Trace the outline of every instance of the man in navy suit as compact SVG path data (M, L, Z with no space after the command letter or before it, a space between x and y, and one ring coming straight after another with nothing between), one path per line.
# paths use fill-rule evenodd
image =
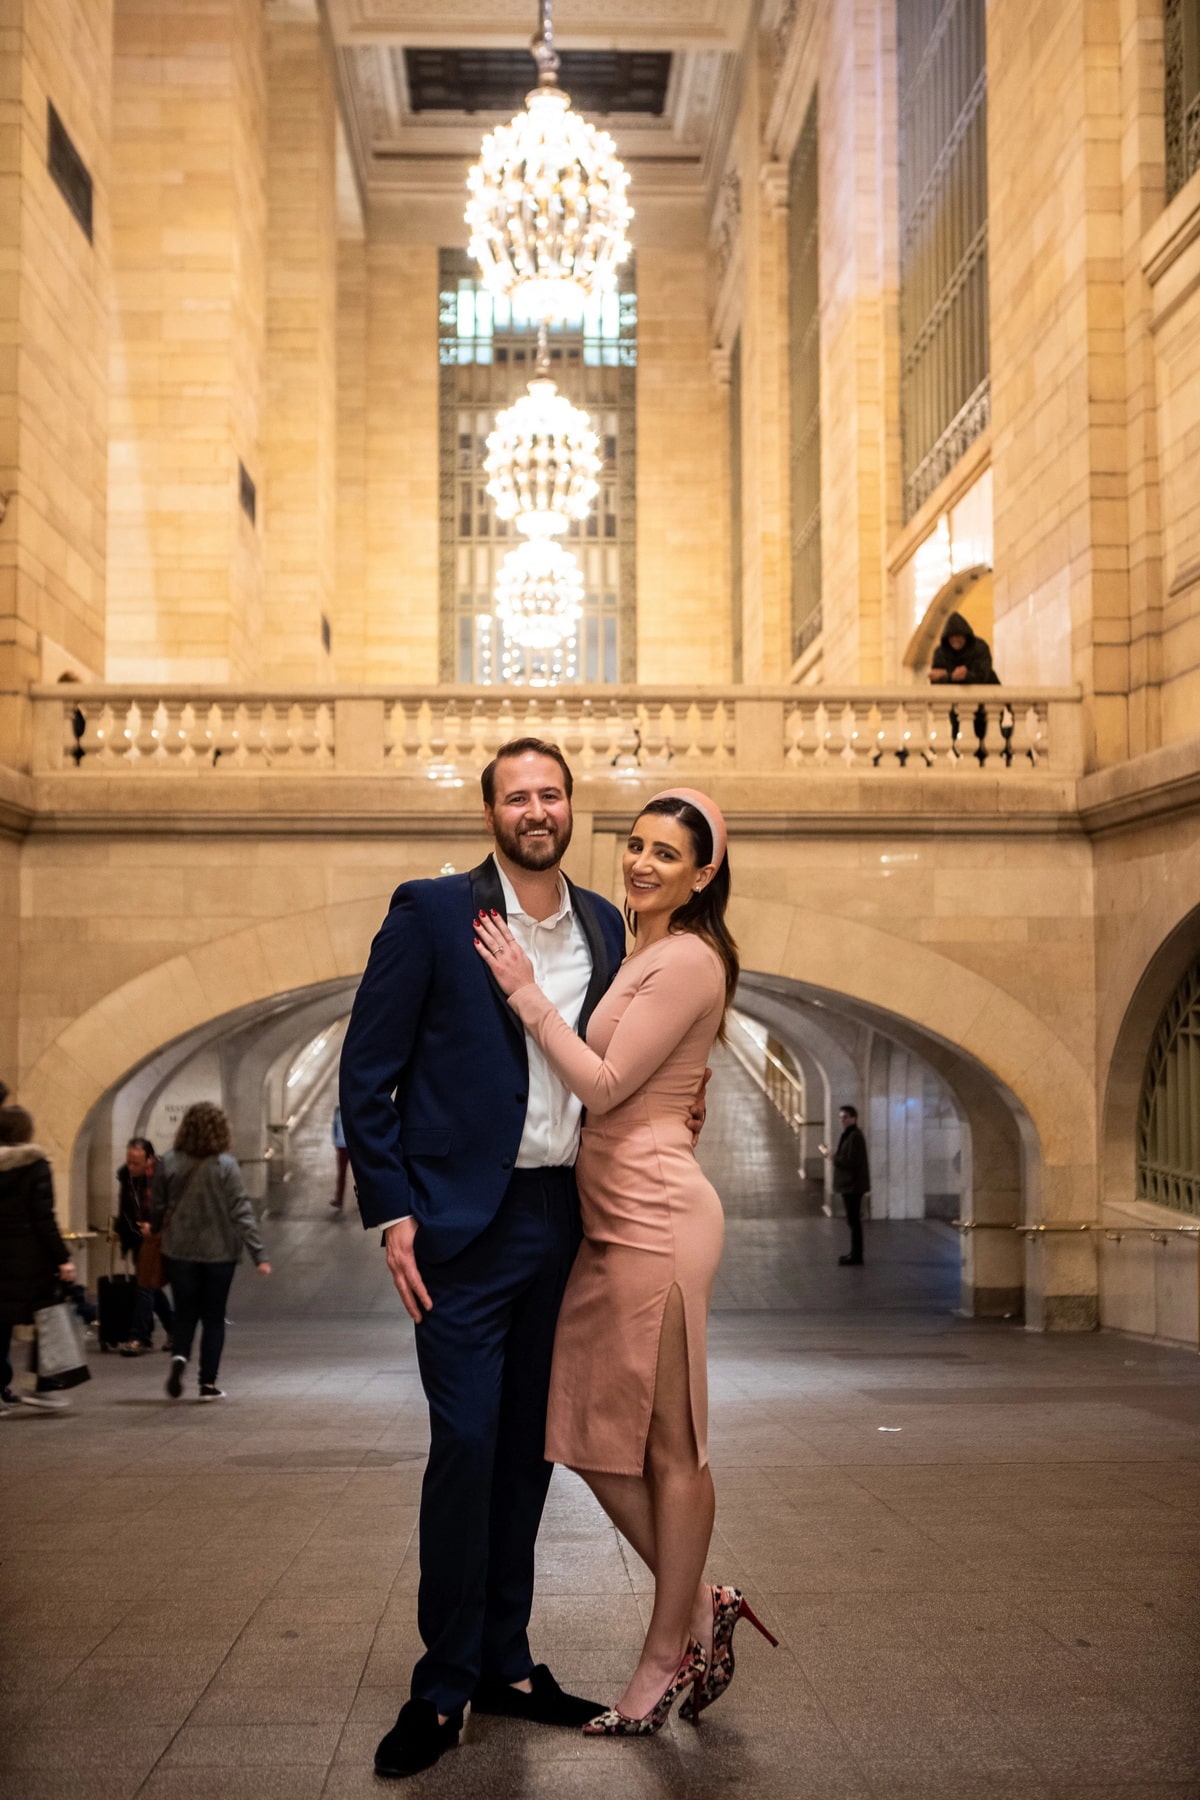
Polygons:
M534 1548L552 1468L544 1459L545 1418L555 1323L580 1234L574 1167L581 1107L548 1066L473 947L473 921L480 912L502 914L534 964L540 986L581 1033L624 957L624 923L612 903L569 882L559 867L571 837L571 773L558 747L528 738L505 745L482 775L484 811L496 848L471 874L401 884L371 950L342 1050L339 1104L365 1227L383 1229L388 1265L416 1331L418 1365L430 1412L431 1444L421 1501L418 1624L426 1652L414 1667L410 1698L376 1751L376 1773L399 1777L429 1766L459 1739L464 1708L579 1727L604 1706L563 1692L545 1665L534 1666L526 1634L533 1594Z

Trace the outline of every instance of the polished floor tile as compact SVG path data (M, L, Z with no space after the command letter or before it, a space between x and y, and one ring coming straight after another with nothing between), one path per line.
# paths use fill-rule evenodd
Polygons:
M405 1793L492 1800L872 1800L1200 1800L1200 1368L1193 1356L1108 1336L1038 1338L1014 1326L958 1319L957 1239L941 1223L869 1224L866 1268L838 1268L845 1232L796 1174L793 1141L728 1058L719 1062L701 1157L727 1202L728 1238L711 1323L712 1458L719 1499L711 1574L745 1584L782 1644L776 1653L742 1625L735 1687L696 1732L676 1722L656 1741L613 1745L497 1719L469 1719L461 1746ZM390 1286L376 1236L330 1210L332 1155L316 1113L302 1130L292 1182L274 1191L266 1224L276 1274L266 1283L241 1270L232 1293L221 1405L164 1398L165 1358L99 1358L67 1417L11 1413L0 1420L0 1647L0 1797L19 1800L350 1800L379 1794L371 1752L406 1694L416 1637L417 1513L427 1429L409 1327ZM609 1699L624 1681L648 1615L651 1581L577 1478L560 1471L553 1482L540 1547L533 1644L573 1689Z

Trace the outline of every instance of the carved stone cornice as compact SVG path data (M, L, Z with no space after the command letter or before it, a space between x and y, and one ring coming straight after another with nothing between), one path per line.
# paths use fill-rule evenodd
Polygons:
M776 69L775 87L764 133L764 141L773 159L787 167L803 126L805 114L816 82L819 16L818 0L786 0L772 35Z

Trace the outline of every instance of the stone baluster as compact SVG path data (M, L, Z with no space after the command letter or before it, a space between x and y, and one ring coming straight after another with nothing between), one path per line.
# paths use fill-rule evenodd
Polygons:
M170 749L168 741L170 728L170 716L166 705L161 699L157 704L151 716L150 737L154 747L149 753L152 759L160 768L165 765L170 754Z
M685 740L681 753L681 759L686 767L700 769L705 766L705 721L700 706L694 701L686 707L683 736Z
M894 702L884 706L872 701L868 706L861 727L861 740L864 760L870 767L891 768L896 766L896 735L895 728L896 710Z
M118 740L118 727L115 713L111 703L106 702L101 709L94 731L97 759L101 765L110 766L116 763L123 746Z
M244 768L250 760L250 747L248 742L251 727L246 703L239 703L234 709L232 735L233 745L231 760L234 768ZM269 762L272 747L274 720L274 709L268 705L261 716L258 734L267 761Z
M812 726L815 745L811 760L818 768L824 769L831 760L830 742L832 735L829 712L823 701L818 701L813 714Z
M306 760L306 746L309 735L309 721L302 706L295 702L288 706L284 731L287 747L283 753L282 760L285 766L298 766Z
M424 774L433 758L434 712L429 699L424 699L419 704L416 717L417 739L415 758L418 773Z
M784 724L785 765L792 770L799 769L803 764L805 756L805 709L800 703L790 705L786 710Z
M136 701L128 705L122 734L125 743L124 760L135 765L144 754L140 741L143 727L143 715Z
M591 700L586 698L582 704L579 722L580 751L578 760L581 768L586 772L591 772L596 762L595 736L597 725Z
M317 707L314 721L316 745L314 761L319 767L331 767L335 761L336 745L334 711L326 702L320 702Z
M842 746L838 755L848 772L853 771L857 765L864 760L864 744L857 712L853 704L847 701L843 706L839 719L838 728Z
M220 759L228 753L229 747L225 741L225 721L223 708L215 700L210 706L207 713L204 736L205 742L205 752L212 766L219 766Z
M197 721L194 704L187 700L181 707L176 731L180 747L177 754L177 760L182 767L193 767L197 760L194 742Z
M406 739L407 735L408 715L402 701L396 700L385 710L384 739L384 752L385 766L398 772L403 772L408 758Z
M470 752L470 764L477 774L481 772L491 758L488 735L489 723L485 702L478 698L473 702L470 724L471 747Z
M443 742L439 759L444 764L458 772L462 749L460 742L462 727L456 700L451 697L443 713Z
M605 740L603 760L611 766L616 766L622 755L626 753L626 746L624 742L624 724L618 703L614 698L610 703L603 725Z

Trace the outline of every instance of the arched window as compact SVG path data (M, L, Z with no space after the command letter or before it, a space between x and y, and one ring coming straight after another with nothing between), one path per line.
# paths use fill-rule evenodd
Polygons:
M1138 1197L1193 1215L1200 1215L1200 958L1196 959L1179 984L1160 1021L1147 1062L1138 1121Z

